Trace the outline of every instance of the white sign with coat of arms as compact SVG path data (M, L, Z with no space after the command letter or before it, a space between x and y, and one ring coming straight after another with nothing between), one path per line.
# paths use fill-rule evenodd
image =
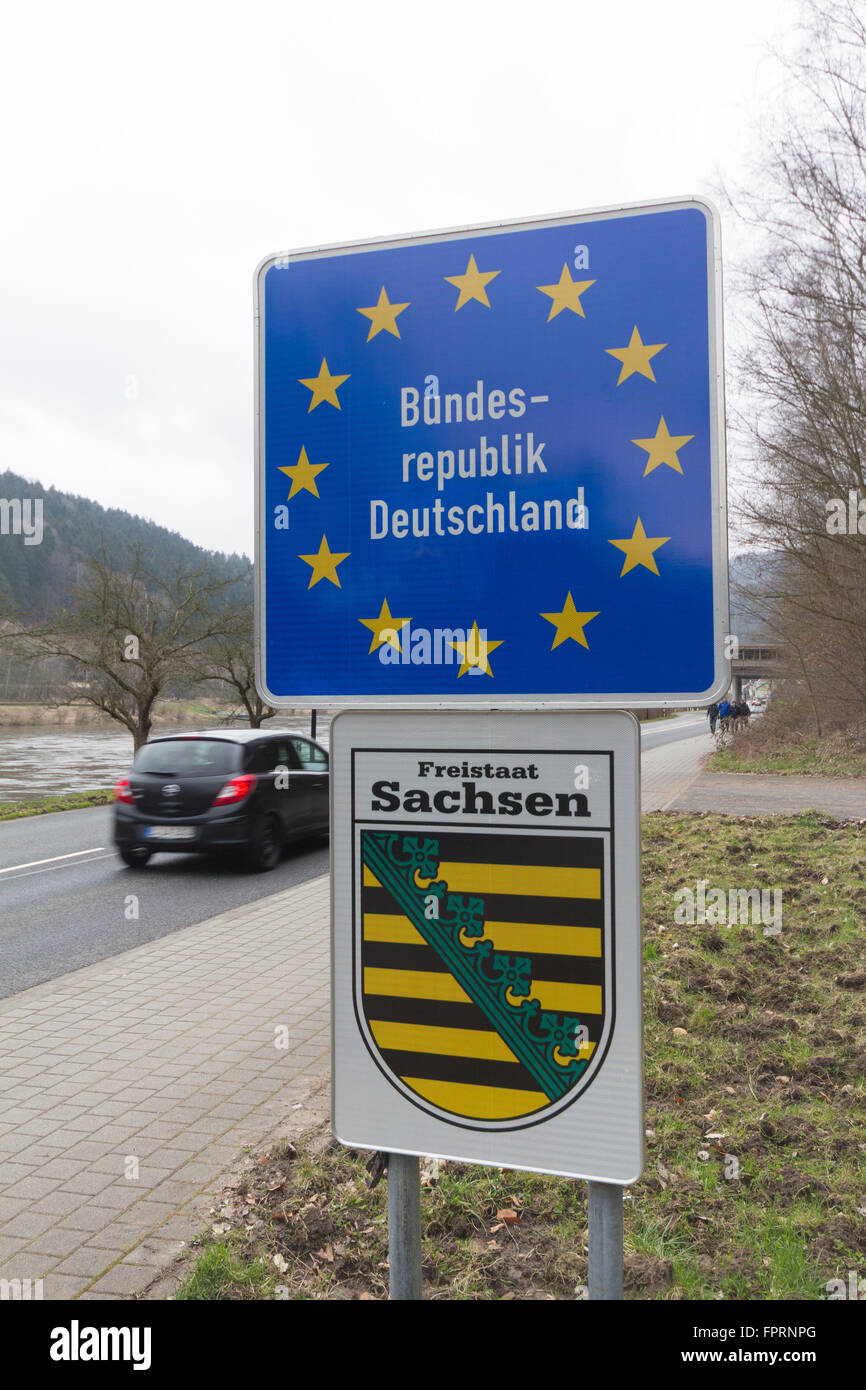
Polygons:
M635 1181L643 1166L643 1110L639 840L639 728L633 716L620 712L357 712L339 714L332 725L333 1124L337 1137L349 1147L438 1156L621 1184Z

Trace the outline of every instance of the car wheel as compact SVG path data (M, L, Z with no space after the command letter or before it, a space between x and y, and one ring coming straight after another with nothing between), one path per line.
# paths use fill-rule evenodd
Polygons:
M267 816L255 832L244 856L246 867L252 872L265 872L273 870L281 858L283 846L283 839L278 818L272 814Z
M142 846L143 847L128 848L124 847L119 849L120 857L127 866L133 868L142 868L147 865L152 852L149 848Z

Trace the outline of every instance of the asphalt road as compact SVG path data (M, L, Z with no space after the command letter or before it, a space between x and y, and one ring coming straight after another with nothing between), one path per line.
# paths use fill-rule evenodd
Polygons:
M702 733L707 733L708 752L710 748L709 725L706 711L687 711L668 719L655 721L641 725L641 745L644 750L683 739L694 737Z
M128 870L116 855L111 838L111 806L45 815L0 823L0 998L176 931L232 908L275 893L328 871L330 850L323 840L290 849L275 870L262 874L249 874L222 862L191 855L157 855L144 870ZM129 902L129 894L139 899L136 905ZM137 919L129 914L137 907Z
M0 998L54 978L329 871L329 846L320 842L290 849L274 872L252 875L226 864L192 855L157 855L144 870L127 870L114 851L111 835L112 809L100 808L51 814L0 823ZM695 735L707 729L706 714L691 712L641 727L643 749Z

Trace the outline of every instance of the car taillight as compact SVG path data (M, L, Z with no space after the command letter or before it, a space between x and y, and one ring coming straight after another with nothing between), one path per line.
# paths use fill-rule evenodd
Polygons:
M122 778L118 782L115 788L115 800L127 804L134 804L134 796L133 796L130 782L128 778Z
M227 805L240 802L250 794L257 784L257 777L253 774L240 774L225 784L214 799L212 805Z

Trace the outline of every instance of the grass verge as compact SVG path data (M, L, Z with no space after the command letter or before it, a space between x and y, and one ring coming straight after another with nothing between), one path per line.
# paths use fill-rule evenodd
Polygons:
M31 816L53 812L79 809L113 803L114 791L110 788L92 790L53 796L24 801L0 802L0 821Z
M824 1299L828 1281L865 1267L866 1247L865 971L862 964L866 917L862 888L866 872L866 826L837 822L819 813L767 818L655 813L643 818L644 941L647 1159L643 1177L625 1193L626 1297L641 1299ZM388 1296L386 1183L369 1189L364 1155L341 1148L322 1127L256 1158L225 1189L211 1227L196 1244L197 1263L177 1296L184 1299L383 1299ZM580 1297L587 1280L585 1184L538 1175L426 1161L423 1200L425 1298L454 1300L569 1299ZM701 880L711 889L778 889L782 896L781 932L767 936L763 922L677 922L678 891Z
M752 719L747 729L738 731L729 747L716 753L708 764L710 770L719 771L807 775L829 777L845 777L866 776L866 724L853 725L816 736L814 722L801 701L780 697L762 717Z
M866 777L866 754L848 749L840 741L813 739L800 741L794 746L783 746L763 751L751 745L748 733L738 737L730 747L716 752L707 765L710 771L809 775L827 777Z

